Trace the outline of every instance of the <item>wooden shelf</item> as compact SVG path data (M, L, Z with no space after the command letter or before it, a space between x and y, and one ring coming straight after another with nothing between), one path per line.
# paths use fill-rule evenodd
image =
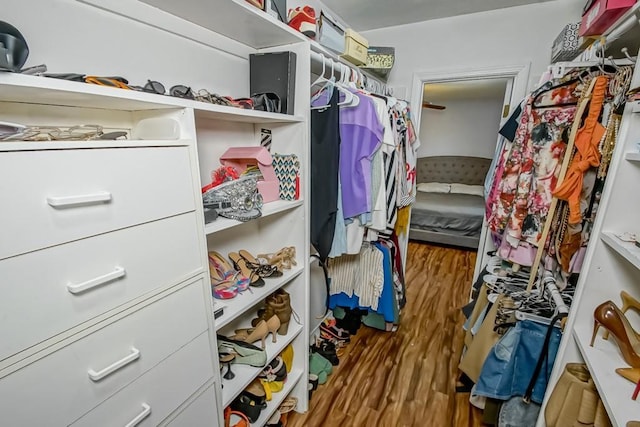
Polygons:
M573 330L573 336L588 367L603 403L614 426L625 427L628 421L640 419L640 404L630 398L635 388L634 384L615 373L615 369L627 366L613 340L603 340L601 331L594 344L594 348L589 346L590 337L592 332L589 325L581 325Z
M638 269L640 269L640 248L636 246L631 242L625 242L616 237L614 233L610 232L604 232L600 235L604 243L605 243Z
M299 370L292 370L289 374L283 388L280 392L273 393L271 401L267 402L267 408L262 411L257 421L251 424L254 427L261 427L265 425L269 419L279 407L284 400L302 377L303 371L298 369Z
M139 111L147 110L193 108L197 119L212 119L235 122L257 123L295 123L304 121L304 117L224 106L168 96L70 81L44 77L5 73L0 73L0 101L33 104L38 104L112 110Z
M235 376L232 380L222 379L223 388L222 389L222 401L223 407L227 407L240 393L245 388L256 378L263 368L254 367L247 365L232 364L232 370ZM278 339L276 343L271 343L271 336L266 340L267 365L286 348L302 331L303 327L292 321L289 326L288 334L284 336L278 335ZM302 370L300 368L297 373L302 374ZM260 347L260 342L256 344ZM289 374L294 374L294 370ZM286 382L289 383L289 377Z
M262 216L258 219L290 210L303 205L303 200L289 201L279 200L264 204L262 211ZM208 235L237 226L244 224L244 222L218 217L217 219L205 226L205 233Z
M207 0L185 0L178 2L171 0L141 0L141 1L164 11L251 47L257 49L283 45L305 41L306 37L264 12L242 0L211 1Z
M290 270L286 270L282 276L278 278L265 278L265 285L259 288L253 287L233 298L226 300L219 301L225 305L224 314L215 320L216 331L218 331L243 314L250 308L266 298L267 296L284 286L303 272L305 266L299 265Z

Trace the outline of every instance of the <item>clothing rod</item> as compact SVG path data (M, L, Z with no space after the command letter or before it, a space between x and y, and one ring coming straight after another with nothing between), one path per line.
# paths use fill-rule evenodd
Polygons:
M558 313L569 314L569 309L563 299L557 287L555 278L551 272L546 271L542 281L544 285L546 290L548 291L556 306Z
M333 70L334 74L338 73L341 78L345 66L346 67L359 76L364 76L368 83L373 82L379 89L380 94L385 94L382 92L386 92L386 84L374 76L358 68L348 64L341 60L337 60L333 58L328 58L323 54L311 51L311 62L317 64L321 67L324 63L325 72ZM318 72L320 75L322 67Z

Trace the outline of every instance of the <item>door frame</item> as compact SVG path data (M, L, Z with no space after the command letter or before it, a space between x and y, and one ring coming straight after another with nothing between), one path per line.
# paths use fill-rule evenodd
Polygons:
M425 84L458 82L463 81L508 78L512 78L512 87L509 105L511 106L510 110L526 96L528 88L531 63L527 62L520 64L509 64L483 68L451 68L418 72L413 73L411 100L412 120L419 137L419 132L422 113L422 104ZM486 218L484 219L477 254L473 277L474 282L485 264L487 259L486 251L494 249L490 234L487 230ZM507 118L501 117L501 123Z

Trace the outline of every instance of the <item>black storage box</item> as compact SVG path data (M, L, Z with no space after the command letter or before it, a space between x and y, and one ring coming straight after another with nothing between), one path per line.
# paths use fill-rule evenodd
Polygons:
M250 93L252 97L260 93L271 92L277 94L280 98L282 107L280 112L292 115L294 114L295 85L296 73L296 53L287 51L285 52L263 53L250 55Z

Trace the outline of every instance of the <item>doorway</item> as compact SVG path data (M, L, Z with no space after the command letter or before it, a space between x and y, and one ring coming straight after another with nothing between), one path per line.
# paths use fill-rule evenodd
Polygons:
M493 138L481 149L483 153L491 153L489 157L493 158L498 139L497 130L508 117L511 110L526 96L530 69L530 63L514 65L508 65L479 69L446 69L435 71L414 73L411 96L412 117L416 130L422 131L424 120L425 130L430 117L446 111L448 105L443 105L446 101L438 101L438 90L442 87L441 93L446 94L446 85L453 84L453 89L457 85L461 88L474 86L474 82L485 82L496 81L505 83L503 95L502 108L498 107L495 122L485 124L495 130ZM487 252L494 249L485 221L482 225L473 277L473 281L477 278L482 266L486 264ZM418 157L445 149L441 143L436 144L430 147L429 143L421 140L418 149ZM440 106L435 108L422 108L425 101L433 105ZM432 94L427 91L432 87ZM446 150L453 150L448 145ZM437 109L444 106L446 109ZM427 92L425 99L425 87Z

